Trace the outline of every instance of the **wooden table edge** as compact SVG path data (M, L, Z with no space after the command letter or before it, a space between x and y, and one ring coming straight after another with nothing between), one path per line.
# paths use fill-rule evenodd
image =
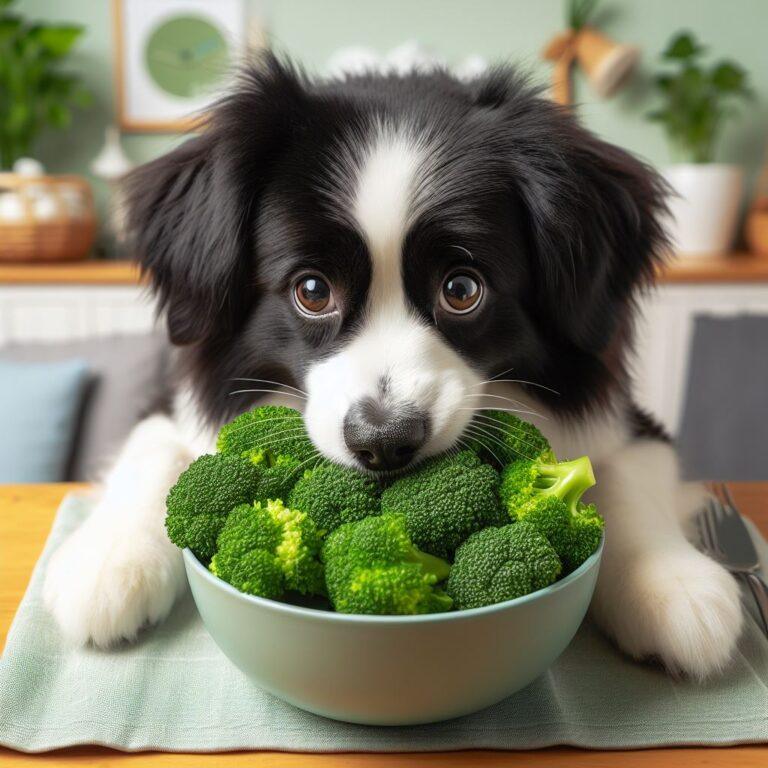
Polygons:
M450 752L403 753L346 753L238 752L203 753L124 752L105 747L86 745L42 753L23 753L0 747L0 768L17 768L48 765L99 766L109 765L176 766L211 768L258 766L264 768L342 768L347 766L417 768L440 765L449 768L481 766L485 768L523 765L544 768L576 767L603 768L646 766L685 768L692 766L715 765L725 768L764 768L768 765L768 745L669 747L629 750L595 750L567 747L556 747L527 751L469 750ZM0 485L0 644L4 646L8 628L47 538L54 515L63 497L70 492L90 492L92 487L84 484L53 484L49 485ZM768 483L732 484L737 504L742 506L764 535L768 535ZM20 530L26 534L12 547L8 545ZM9 557L11 548L16 557Z

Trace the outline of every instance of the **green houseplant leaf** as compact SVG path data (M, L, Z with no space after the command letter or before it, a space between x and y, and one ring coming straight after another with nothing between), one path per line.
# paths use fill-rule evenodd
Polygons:
M648 120L662 125L674 154L682 159L697 163L708 163L713 161L716 145L725 121L735 116L734 101L750 96L747 72L738 65L729 61L722 61L708 67L700 61L706 50L690 32L682 32L675 35L662 53L661 58L667 68L654 77L653 83L661 98L660 106L646 115Z
M692 34L683 31L672 39L661 56L666 59L681 60L686 60L695 57L704 52L704 48L698 44Z
M721 91L725 93L743 93L748 90L746 85L747 77L745 70L730 61L723 61L716 65L711 75L712 83Z
M83 28L75 25L68 25L46 26L39 25L35 29L34 38L42 47L47 53L54 57L59 58L65 56L72 48L83 32Z
M84 31L82 27L72 24L48 24L40 22L31 23L9 11L15 0L0 0L0 169L9 169L18 158L31 152L38 137L46 128L65 129L72 124L73 108L86 107L90 102L90 94L81 84L79 75L62 71L62 66Z
M567 7L567 22L570 29L574 31L578 31L588 24L593 17L600 0L569 0Z

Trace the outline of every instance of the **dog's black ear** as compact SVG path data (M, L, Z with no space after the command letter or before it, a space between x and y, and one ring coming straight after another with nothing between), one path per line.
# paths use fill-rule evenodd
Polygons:
M133 255L148 274L166 316L171 342L186 345L209 336L215 329L225 331L235 326L245 311L248 295L242 288L252 278L254 216L271 167L286 146L302 106L304 92L299 74L269 55L242 72L237 88L215 107L201 135L191 139L176 150L131 172L125 183L126 233Z
M668 246L660 221L665 210L666 186L655 171L625 151L602 141L580 126L569 111L537 95L523 81L506 73L495 73L480 86L476 99L488 109L503 111L507 154L510 159L512 184L529 216L529 230L535 257L534 272L537 276L534 304L546 313L548 324L554 319L563 335L582 350L592 353L605 349L625 315L624 308L638 286L650 281Z

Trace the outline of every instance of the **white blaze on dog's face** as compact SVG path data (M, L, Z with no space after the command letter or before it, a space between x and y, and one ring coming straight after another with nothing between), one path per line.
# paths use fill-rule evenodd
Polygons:
M366 243L371 263L371 280L359 329L341 350L310 367L305 377L309 399L305 411L306 426L315 445L331 459L353 465L370 464L370 437L391 442L393 469L405 459L413 461L445 450L456 444L472 415L465 398L481 380L462 357L410 306L403 284L404 242L429 193L429 146L402 131L382 128L374 137L357 169L351 207L353 222Z

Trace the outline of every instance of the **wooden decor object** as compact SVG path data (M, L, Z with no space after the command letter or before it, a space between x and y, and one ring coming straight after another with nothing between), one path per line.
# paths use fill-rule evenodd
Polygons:
M93 244L96 228L96 220L91 188L83 178L76 176L42 176L28 177L10 173L0 173L0 262L41 262L68 261L86 258Z
M747 214L745 225L745 238L750 251L761 258L768 259L768 152L763 167L755 187L754 199Z
M572 103L571 72L574 64L578 64L586 74L588 80L599 96L606 98L613 94L625 80L638 61L640 53L637 47L614 42L595 28L594 19L602 0L565 0L567 30L553 37L542 51L543 59L554 62L552 97L557 103L568 106Z
M625 80L639 59L639 49L633 46L616 43L592 27L586 26L577 31L571 30L558 35L549 42L542 53L543 59L554 61L553 84L553 96L555 101L564 105L570 105L572 101L571 68L575 62L581 67L590 83L599 96L606 98L612 95Z

